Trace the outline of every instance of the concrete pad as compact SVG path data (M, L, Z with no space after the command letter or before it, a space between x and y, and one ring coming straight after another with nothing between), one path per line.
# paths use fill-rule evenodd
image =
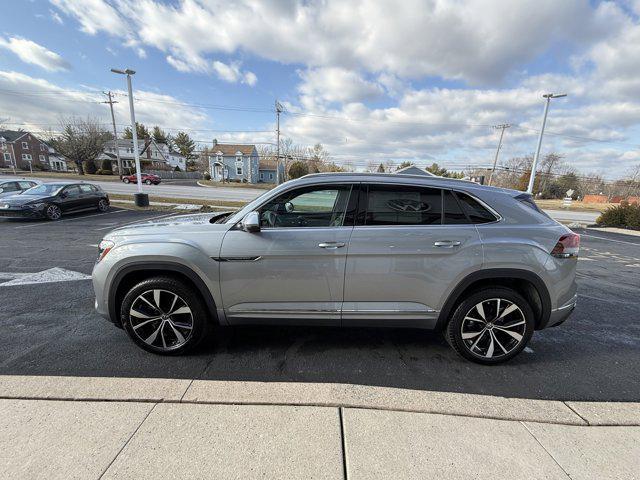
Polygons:
M7 398L72 399L79 400L95 400L150 401L154 402L169 401L180 401L191 380L185 379L123 378L99 377L42 376L0 375L0 398Z
M536 438L572 479L592 479L596 480L617 479L637 479L640 475L640 427L577 427L573 426L527 423L526 426Z
M628 402L565 402L591 425L605 425L632 426L630 425L640 426L640 403Z
M462 479L479 478L524 479L538 478L553 479L566 479L566 475L520 422L399 412L345 409L343 413L347 471L349 480L369 479Z
M345 384L289 382L252 382L195 380L183 398L184 402L198 402L244 404L281 404L298 405L337 406L458 415L475 417L584 425L584 421L562 402L554 401L510 398L469 394L426 391L396 388Z
M105 478L150 479L167 478L214 479L292 479L303 478L326 479L342 479L343 470L338 409L305 407L169 404L158 404L150 415L105 474Z
M144 404L105 402L86 402L0 399L0 478L30 479L43 478L49 479L98 478L118 453L152 408L152 404Z

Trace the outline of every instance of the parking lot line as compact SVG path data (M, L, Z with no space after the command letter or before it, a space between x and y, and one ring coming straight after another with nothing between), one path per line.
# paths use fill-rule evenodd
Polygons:
M129 210L118 210L102 213L90 215L79 217L70 218L62 220L55 222L55 224L77 220L87 219L88 218L112 214L125 212ZM41 223L37 223L26 225L21 226L17 226L16 229L27 228L49 224L49 222L43 222Z
M589 234L580 234L581 236L595 238L603 240L608 241L625 244L629 245L640 246L640 243L636 243L619 240L607 238Z

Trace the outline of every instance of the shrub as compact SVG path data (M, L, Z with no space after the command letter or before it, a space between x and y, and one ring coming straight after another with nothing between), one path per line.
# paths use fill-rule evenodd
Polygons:
M627 228L640 230L640 205L636 203L632 204L623 201L618 205L608 209L597 219L596 223L599 225L605 226Z
M84 169L85 173L90 174L95 174L95 173L97 169L95 163L93 160L88 160L84 162Z
M205 173L204 175L204 179L208 181L211 180L211 175L209 173Z

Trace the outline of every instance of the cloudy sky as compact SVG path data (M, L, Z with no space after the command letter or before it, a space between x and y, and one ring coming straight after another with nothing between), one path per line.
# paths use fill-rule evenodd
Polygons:
M52 0L24 1L4 6L0 28L0 125L35 130L58 129L61 116L93 115L107 122L111 119L101 91L111 90L117 94L116 117L121 130L128 120L124 78L110 73L110 67L135 68L134 86L138 120L173 131L188 130L198 141L275 142L274 102L277 98L286 108L281 120L282 134L305 146L322 142L339 162L363 168L369 161L410 160L424 166L435 161L451 169L491 165L498 138L495 124L509 123L501 158L533 153L544 105L541 95L546 92L566 92L570 96L552 102L542 151L564 154L567 163L584 172L599 173L610 179L621 177L640 161L640 0L612 2L568 0L447 0L329 0L321 1L271 0Z

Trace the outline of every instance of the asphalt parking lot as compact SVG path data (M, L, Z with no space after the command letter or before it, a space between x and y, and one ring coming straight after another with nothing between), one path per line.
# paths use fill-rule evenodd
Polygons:
M303 382L333 382L543 399L617 401L640 401L640 238L588 230L578 230L583 236L578 270L579 298L577 310L564 325L536 333L526 351L508 364L485 368L458 358L438 334L411 330L395 330L295 328L241 328L221 330L211 342L192 355L184 357L161 357L143 352L129 341L125 333L93 313L93 295L90 280L79 280L43 283L37 275L31 284L26 274L60 268L89 276L96 256L96 245L108 231L116 226L168 214L115 209L105 214L85 214L67 217L58 222L0 220L0 375L47 375L132 377Z

